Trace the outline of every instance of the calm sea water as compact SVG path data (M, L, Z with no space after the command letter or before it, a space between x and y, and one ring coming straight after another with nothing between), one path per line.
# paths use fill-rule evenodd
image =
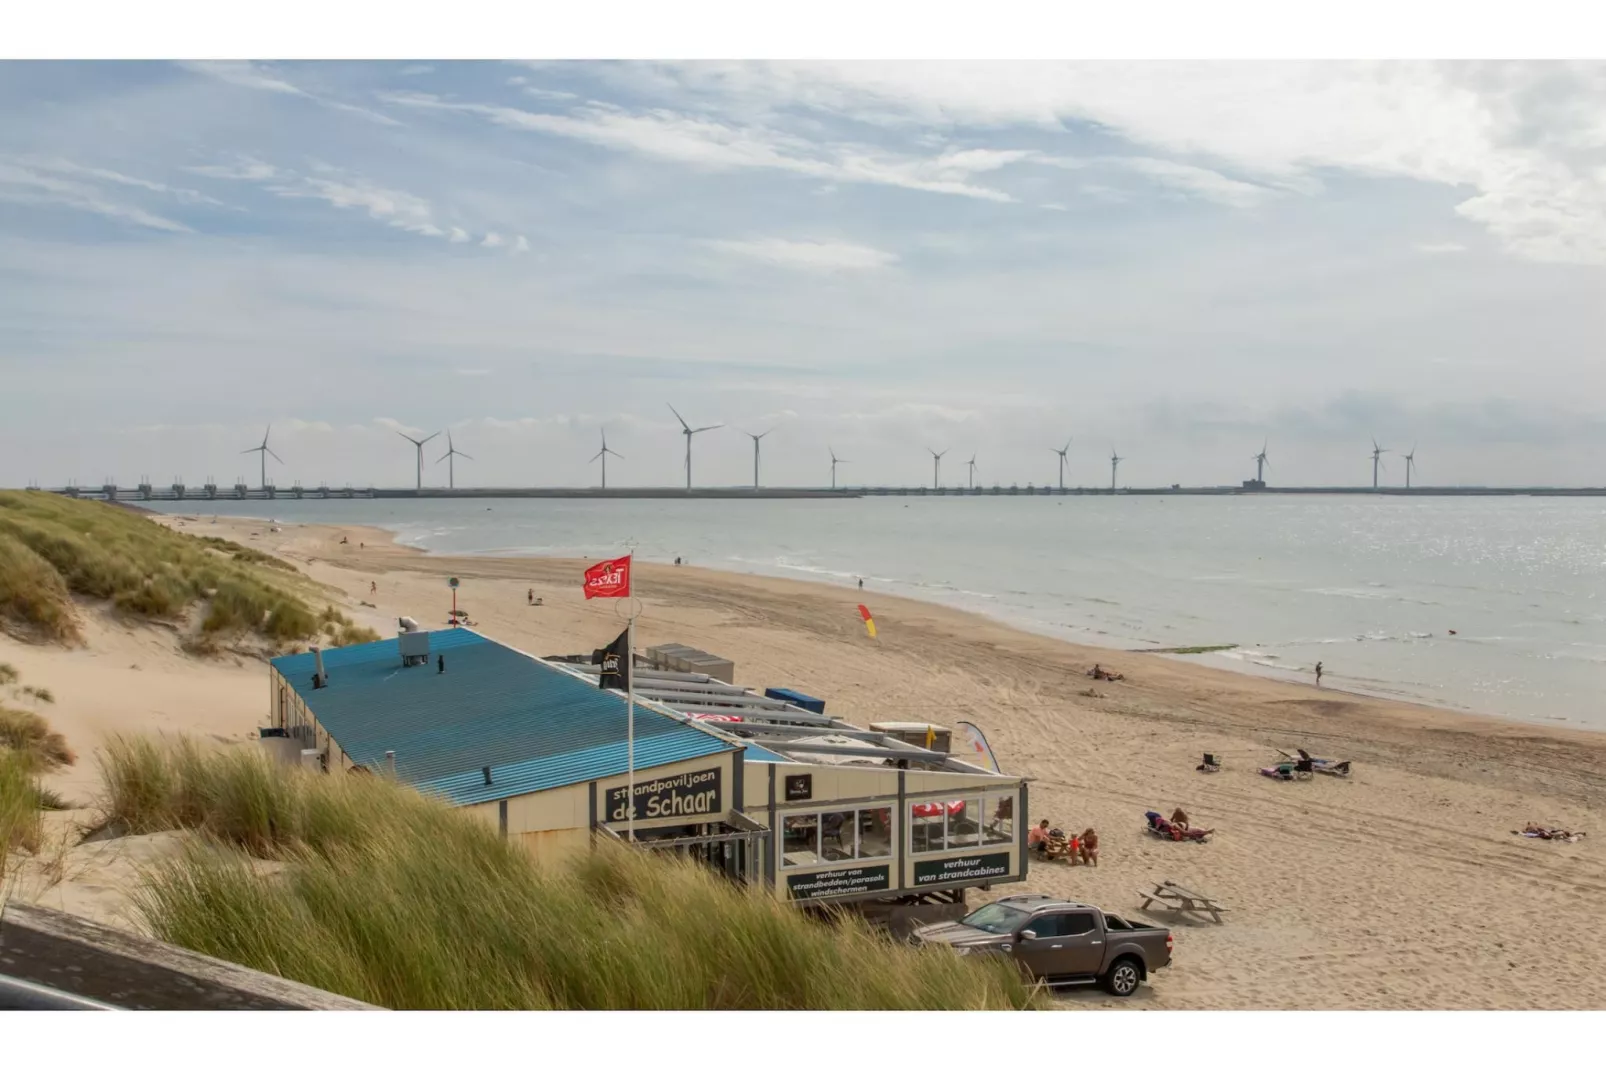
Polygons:
M620 551L632 540L640 557L853 586L864 576L868 604L883 591L965 608L1073 641L1127 648L1238 644L1237 649L1197 657L1207 663L1305 679L1320 659L1333 686L1534 721L1561 722L1606 729L1600 698L1606 676L1606 503L1583 499L1456 499L1270 496L1226 498L1198 497L861 499L845 501L379 501L215 503L219 515L270 515L285 521L368 523L395 531L403 542L434 552L595 557Z

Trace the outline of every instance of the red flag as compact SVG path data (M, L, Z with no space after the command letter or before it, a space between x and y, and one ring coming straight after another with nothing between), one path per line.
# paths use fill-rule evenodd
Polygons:
M602 562L586 570L584 574L584 595L587 600L596 597L630 597L630 577L631 555L619 558Z

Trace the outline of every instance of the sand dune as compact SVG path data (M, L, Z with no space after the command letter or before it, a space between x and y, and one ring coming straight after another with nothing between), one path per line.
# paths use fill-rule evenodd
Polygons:
M1593 936L1606 916L1606 734L1533 727L1293 685L1160 657L1080 648L948 609L876 594L667 566L642 566L638 584L646 605L638 642L684 641L734 659L741 684L794 687L825 697L833 713L861 722L884 718L976 721L987 732L1005 768L1032 776L1030 811L1066 829L1099 828L1103 845L1099 868L1035 865L1025 887L1135 913L1137 888L1168 878L1215 895L1231 909L1226 925L1176 923L1176 964L1131 1002L1159 1008L1606 1008L1606 948ZM363 621L385 631L401 613L440 627L452 602L445 577L460 576L459 603L485 633L535 654L572 653L602 645L620 629L613 604L582 601L577 563L530 559L428 558L369 528L289 526L276 533L248 520L194 526L286 555L315 577L346 592ZM266 707L262 666L199 665L176 653L148 653L138 672L127 668L132 638L107 625L94 633L88 651L61 652L0 646L0 656L58 693L57 725L84 754L105 727L179 729L238 740L256 726ZM1280 784L1253 770L1295 746L1357 762L1354 778ZM1208 844L1159 842L1141 832L1143 810L1179 806L1219 834ZM1509 834L1529 819L1590 831L1578 844L1538 843ZM1093 683L1083 674L1096 660L1125 672L1125 683ZM854 607L862 599L874 610L881 638L868 641ZM1223 757L1226 770L1208 777L1193 770L1204 750ZM1103 1006L1105 997L1079 993L1066 1005ZM542 608L525 605L528 587L546 601Z

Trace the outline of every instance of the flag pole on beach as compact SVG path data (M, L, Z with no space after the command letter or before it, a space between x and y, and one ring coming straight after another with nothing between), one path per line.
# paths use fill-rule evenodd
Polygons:
M627 712L627 839L634 844L634 703L633 698L634 672L634 624L636 615L632 607L627 626L626 672Z
M631 589L631 570L633 552L622 557L602 562L584 571L584 597L626 598L629 614L626 628L623 672L627 702L627 778L625 808L627 840L634 843L634 624L638 613ZM617 651L617 638L611 648ZM607 687L606 677L600 682Z

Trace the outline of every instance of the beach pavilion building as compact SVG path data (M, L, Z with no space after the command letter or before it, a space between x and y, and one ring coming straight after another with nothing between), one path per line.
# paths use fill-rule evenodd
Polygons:
M909 725L862 728L827 716L820 701L765 696L701 673L635 667L634 796L628 787L626 695L602 688L590 657L538 658L463 627L278 657L271 662L271 710L262 743L282 759L338 775L385 774L458 806L545 861L563 859L603 838L624 838L632 809L637 844L694 857L740 880L762 884L787 900L861 903L894 919L920 916L919 906L964 904L965 890L1024 879L1027 783L907 741ZM926 740L948 739L946 727L933 725Z

